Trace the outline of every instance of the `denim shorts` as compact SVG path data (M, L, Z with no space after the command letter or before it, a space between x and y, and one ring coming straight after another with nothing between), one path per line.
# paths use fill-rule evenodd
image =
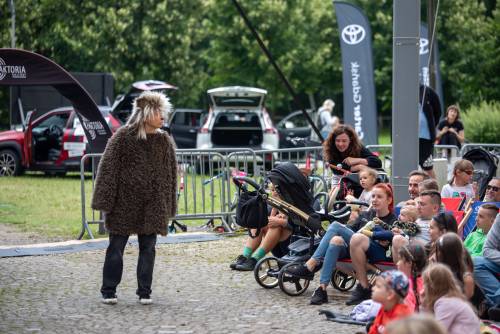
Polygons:
M385 248L376 241L370 239L370 244L368 249L366 253L368 261L369 262L371 263L383 261L392 262L392 258L386 256L386 248Z

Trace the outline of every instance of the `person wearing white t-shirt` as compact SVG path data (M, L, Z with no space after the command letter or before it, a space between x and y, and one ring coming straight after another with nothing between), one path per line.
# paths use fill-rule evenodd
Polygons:
M430 229L430 223L433 217L438 214L441 206L441 197L439 191L428 190L421 193L417 199L417 207L418 217L415 222L419 228L419 232L414 237L410 238L425 244L431 241L429 229ZM392 242L392 252L394 263L397 263L398 259L399 249L403 246L409 243L409 238L401 234L401 230L393 229L394 235Z
M441 198L454 198L459 197L468 199L475 199L475 194L476 192L472 183L471 183L474 170L473 164L468 160L464 159L460 159L455 163L453 171L453 176L449 183L443 186L441 193Z

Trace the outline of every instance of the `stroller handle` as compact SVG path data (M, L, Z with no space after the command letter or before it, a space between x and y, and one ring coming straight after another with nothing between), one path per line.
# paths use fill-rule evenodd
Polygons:
M266 193L263 187L262 187L251 178L243 176L234 176L232 179L234 184L241 190L247 191L246 187L244 187L244 183L250 184L253 188L255 188L258 192L262 194L266 194Z
M361 201L356 201L356 200L354 201L336 201L335 204L355 205L364 206L369 207L370 205L369 203Z

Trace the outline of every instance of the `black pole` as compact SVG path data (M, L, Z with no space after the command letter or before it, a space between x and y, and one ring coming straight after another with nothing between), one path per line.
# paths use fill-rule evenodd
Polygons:
M233 2L241 16L257 41L259 45L278 74L280 78L285 85L291 95L292 95L294 103L298 106L307 120L310 124L313 130L317 135L322 143L324 139L319 130L314 123L300 101L294 90L286 78L283 73L274 60L269 50L265 46L257 32L253 27L251 23L246 15L244 11L237 1L238 0L233 0Z

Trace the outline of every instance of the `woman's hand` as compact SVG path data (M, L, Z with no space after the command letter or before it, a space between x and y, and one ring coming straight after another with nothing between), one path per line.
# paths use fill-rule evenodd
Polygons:
M345 164L351 166L358 164L358 160L359 160L361 159L350 157L348 157L343 160L344 165Z

